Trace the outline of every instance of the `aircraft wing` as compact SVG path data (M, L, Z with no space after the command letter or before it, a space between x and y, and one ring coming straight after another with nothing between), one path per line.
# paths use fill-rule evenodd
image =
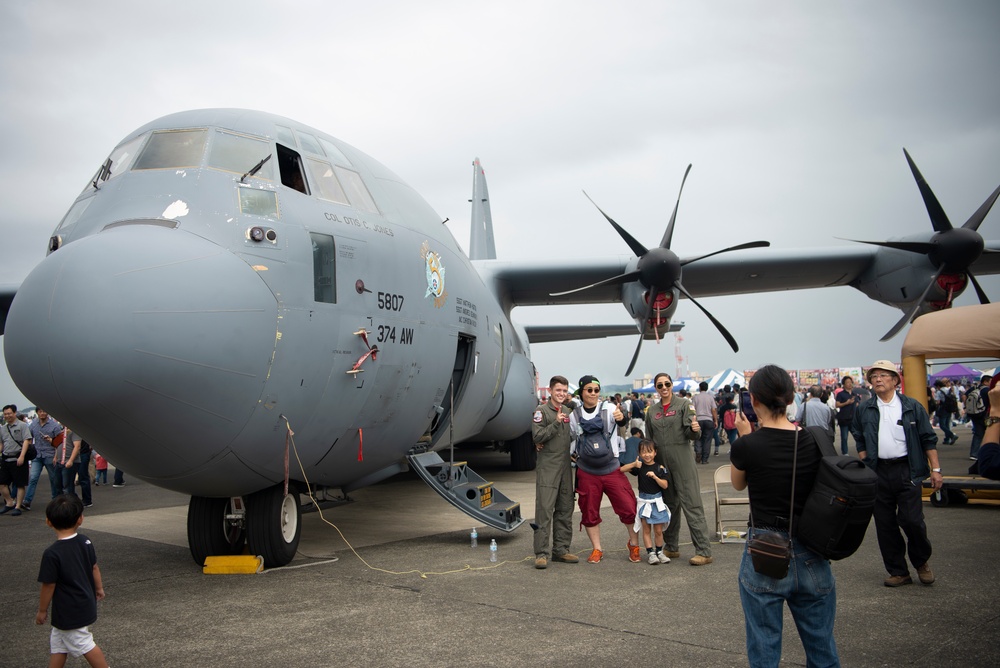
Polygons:
M684 267L683 284L695 297L700 297L849 285L869 268L878 252L876 248L859 245L830 248L792 249L756 249L734 252L703 259ZM484 260L474 262L482 277L511 307L560 304L611 303L621 300L621 285L608 285L554 298L551 294L592 284L624 273L635 258L619 256L611 258L590 258L567 260L548 260L544 262Z
M588 339L606 338L613 336L634 336L639 332L636 324L616 325L610 325L525 325L524 329L530 343L542 343ZM668 331L673 332L680 331L685 323L671 322Z

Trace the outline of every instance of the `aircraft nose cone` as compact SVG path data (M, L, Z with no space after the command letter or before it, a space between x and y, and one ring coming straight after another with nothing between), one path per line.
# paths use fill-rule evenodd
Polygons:
M277 327L277 301L256 271L226 249L178 229L138 224L117 228L71 243L47 257L22 283L11 307L5 330L5 358L12 378L26 397L75 430L118 466L143 478L170 478L203 466L231 445L250 417L263 390L275 344Z

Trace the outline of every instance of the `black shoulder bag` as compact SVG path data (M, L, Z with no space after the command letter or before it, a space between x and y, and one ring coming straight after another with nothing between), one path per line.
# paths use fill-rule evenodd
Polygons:
M792 553L792 549L790 537L793 527L795 484L797 461L797 446L799 429L796 429L793 450L793 464L788 533L787 536L780 533L771 531L758 533L753 526L752 505L750 515L751 527L753 535L747 544L751 556L754 569L757 573L776 579L782 579L787 576Z
M25 458L25 462L35 459L37 456L37 451L32 441L28 446L28 449ZM7 430L10 437L13 440L23 449L24 447L23 440L19 441L14 437L10 429L9 425L4 425ZM21 452L19 451L16 456L20 456Z

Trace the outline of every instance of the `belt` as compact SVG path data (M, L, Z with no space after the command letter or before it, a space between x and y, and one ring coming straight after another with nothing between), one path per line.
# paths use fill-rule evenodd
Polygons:
M879 458L879 461L884 462L893 462L908 461L908 456L902 456L904 457L892 458Z

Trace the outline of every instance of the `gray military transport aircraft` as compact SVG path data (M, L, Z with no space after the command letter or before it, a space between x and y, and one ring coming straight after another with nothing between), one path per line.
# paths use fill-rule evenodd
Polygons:
M505 443L517 469L534 467L529 418L536 404L536 375L528 354L528 343L640 332L639 344L666 332L682 295L706 313L735 350L737 342L695 297L846 285L906 312L892 334L922 312L944 307L971 282L987 301L973 274L1000 273L1000 242L984 243L977 230L1000 191L996 190L962 228L953 227L907 154L935 232L842 248L764 251L760 241L682 259L670 248L677 207L658 246L649 249L605 215L635 255L539 262L496 260L485 176L474 162L473 225L468 257L426 201L383 165L339 140L288 119L255 111L216 109L174 113L129 134L101 165L52 234L47 256L20 285L2 289L0 308L9 373L25 396L64 422L130 475L191 496L187 533L194 560L249 549L271 567L289 563L297 549L301 524L300 494L309 490L320 505L344 499L349 492L412 467L445 498L483 523L509 531L521 524L520 508L460 462L444 461L438 453L454 442ZM509 317L516 305L622 302L635 324L520 328Z

